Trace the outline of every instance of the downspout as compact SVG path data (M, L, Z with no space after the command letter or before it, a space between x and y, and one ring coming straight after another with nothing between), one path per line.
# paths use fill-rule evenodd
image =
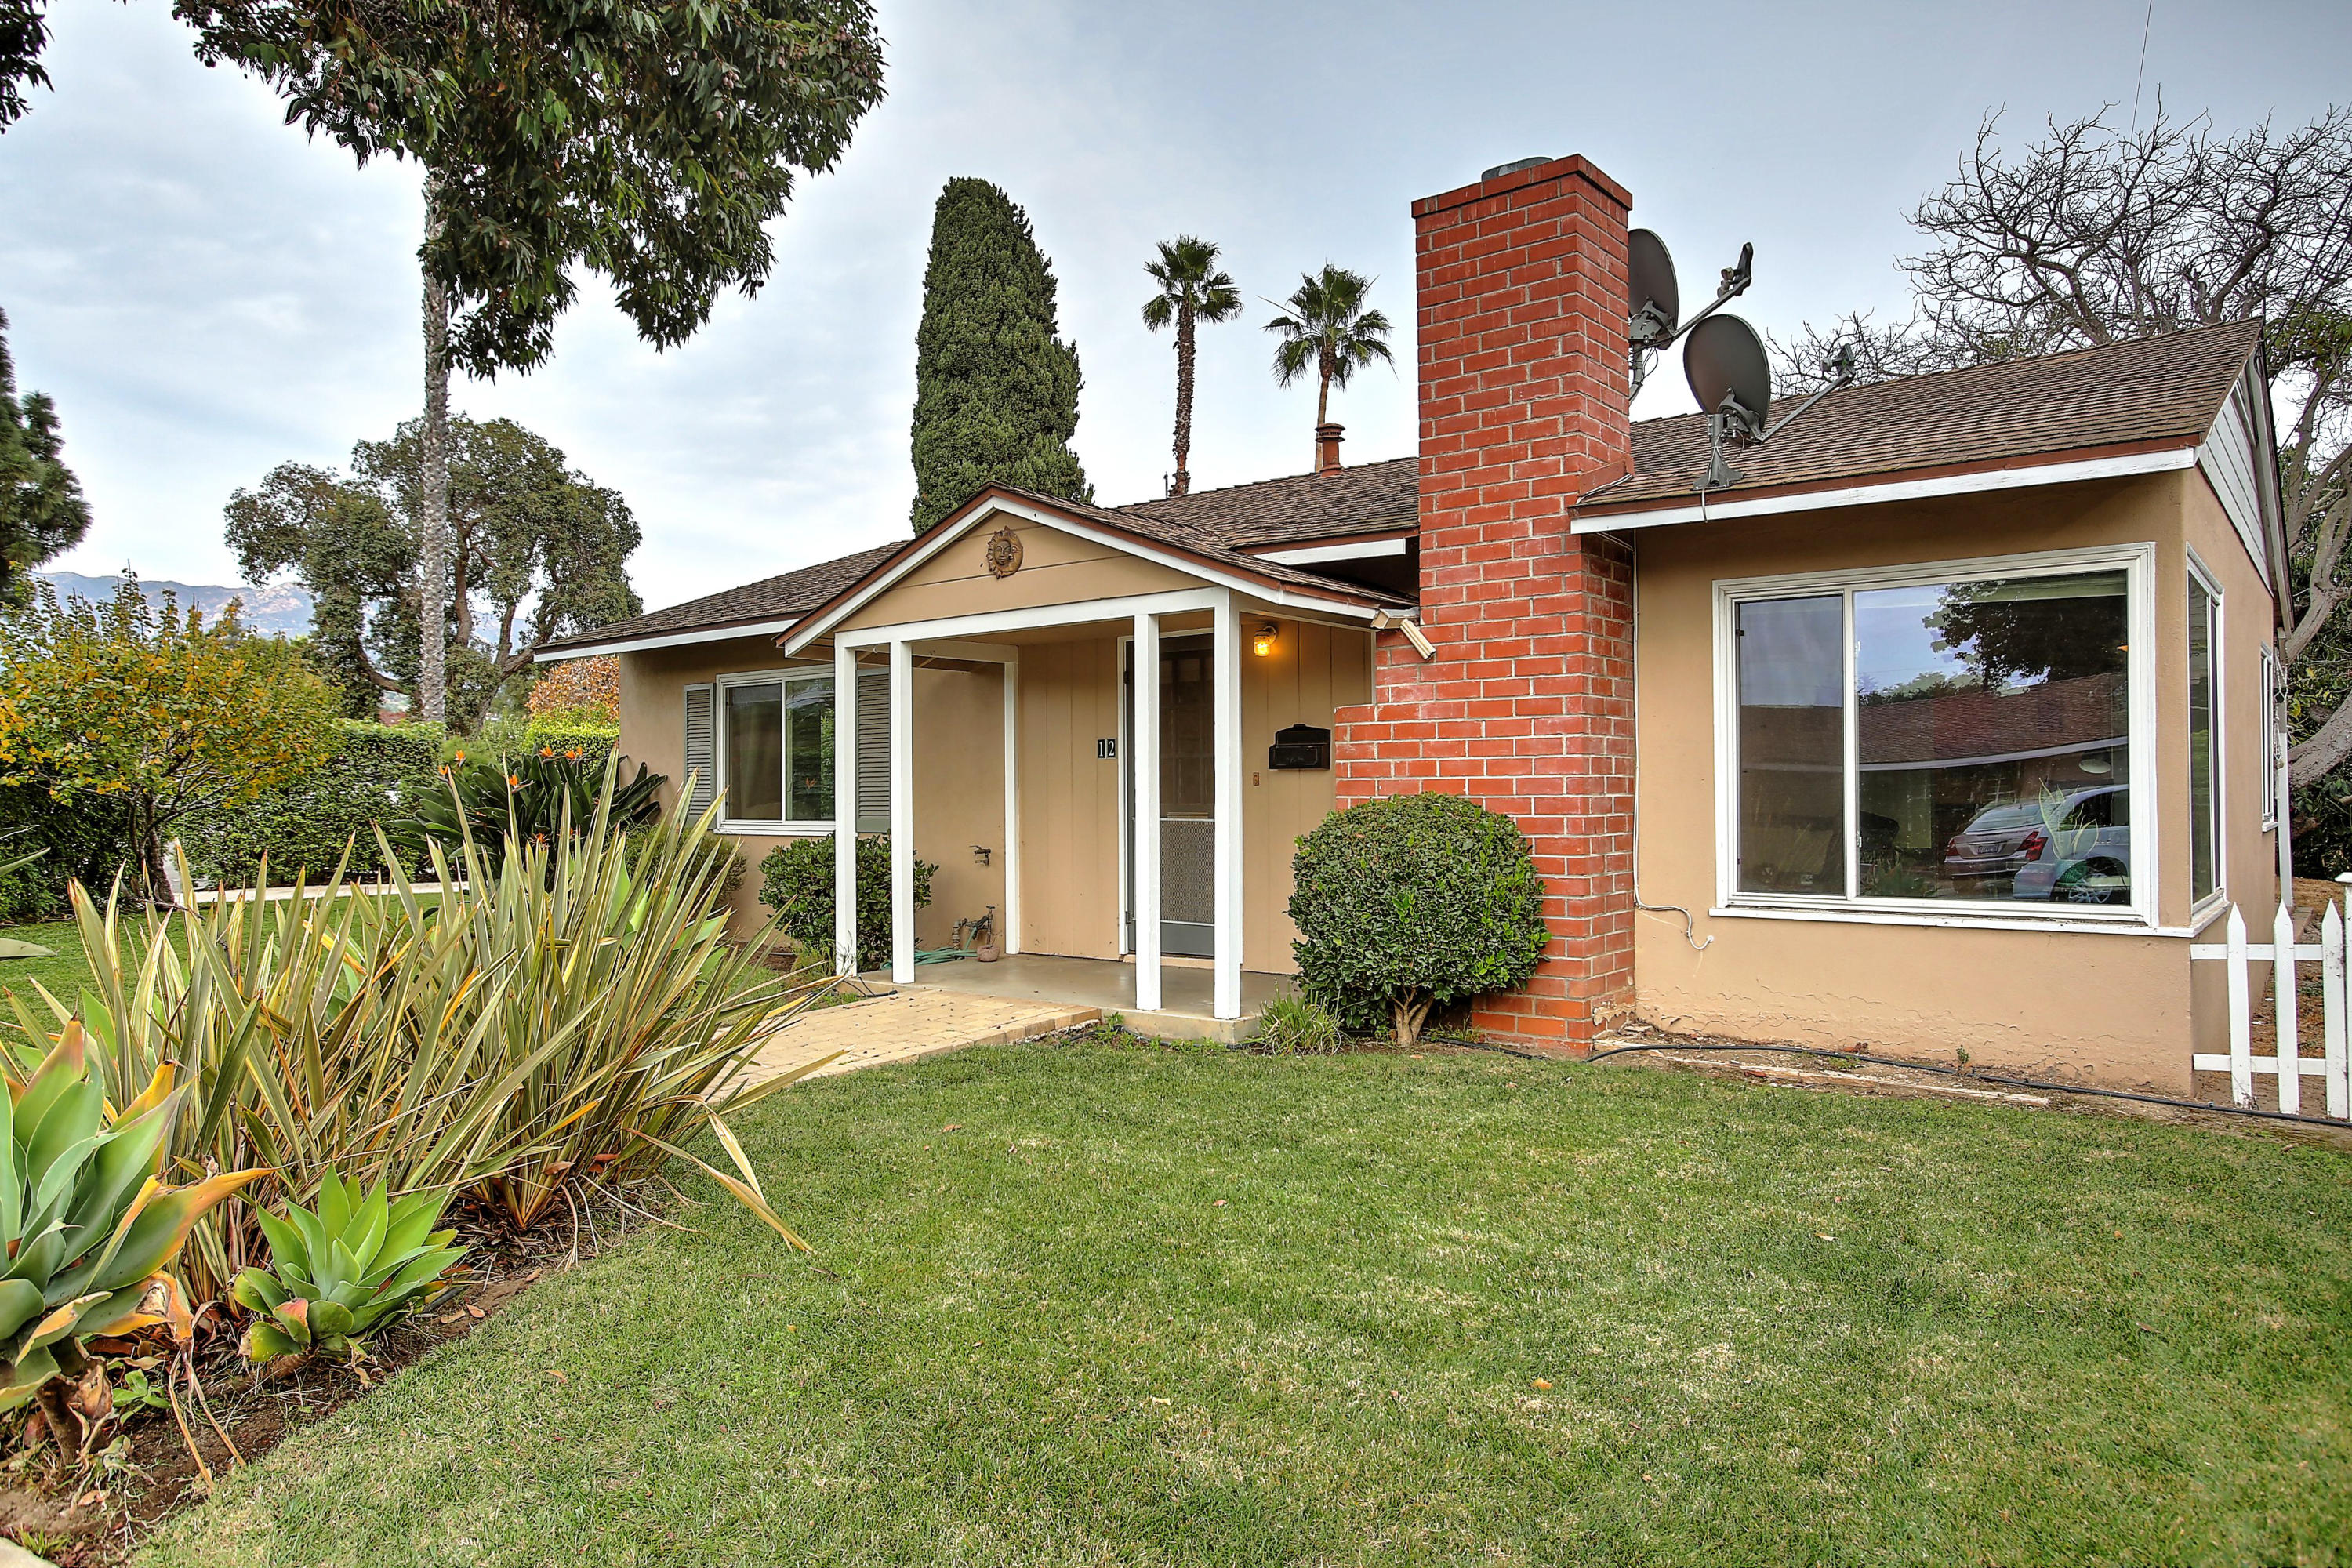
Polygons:
M1642 730L1639 717L1640 675L1638 533L1631 531L1623 534L1610 534L1627 546L1632 571L1631 605L1633 708L1633 767L1632 802L1632 882L1636 910L1681 915L1685 940L1694 952L1704 952L1712 942L1712 935L1701 940L1696 936L1694 919L1688 908L1651 903L1643 899L1640 881L1641 834L1641 763Z

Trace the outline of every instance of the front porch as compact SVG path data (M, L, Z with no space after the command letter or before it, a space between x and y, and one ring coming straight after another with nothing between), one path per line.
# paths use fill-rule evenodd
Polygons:
M1370 699L1372 608L1129 554L1070 520L1003 501L982 512L1001 527L993 538L942 527L905 560L810 617L783 640L788 657L831 663L830 798L859 803L860 829L888 828L892 925L887 977L892 984L1097 1006L1150 1034L1231 1040L1247 1037L1265 1000L1286 984L1292 936L1286 917L1292 844L1334 807L1328 740L1339 708ZM857 876L853 839L835 838L835 967L852 967ZM921 952L959 939L988 904L1003 962L918 963ZM930 910L917 911L917 862L933 866Z
M995 999L1027 1005L1091 1009L1106 1016L1116 1013L1129 1030L1159 1037L1237 1043L1252 1037L1266 1002L1292 988L1291 976L1250 971L1241 972L1239 1016L1228 1018L1217 1016L1213 972L1209 967L1162 961L1160 1005L1147 1009L1138 1004L1138 967L1134 963L1024 953L984 964L970 960L919 965L914 984L901 989ZM877 970L865 977L876 984L890 984L888 973Z

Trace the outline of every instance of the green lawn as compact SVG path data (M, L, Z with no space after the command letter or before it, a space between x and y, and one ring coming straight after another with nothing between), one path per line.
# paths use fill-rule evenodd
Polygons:
M21 986L38 1009L26 981L37 981L62 998L70 1001L90 980L77 927L69 921L64 922L0 926L0 935L52 948L57 956L0 960L0 992Z
M679 1564L2338 1563L2352 1560L2352 1171L2340 1154L2148 1123L1780 1090L1625 1067L1561 1067L1480 1054L1276 1059L1195 1049L1053 1044L982 1050L804 1085L742 1119L746 1143L837 1281L813 1271L719 1203L533 1289L512 1310L285 1445L149 1543L144 1564Z

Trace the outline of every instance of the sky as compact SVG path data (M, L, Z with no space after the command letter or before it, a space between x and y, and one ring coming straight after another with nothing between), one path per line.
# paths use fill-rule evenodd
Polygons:
M1139 322L1154 243L1184 232L1215 240L1253 309L1202 335L1192 467L1196 489L1304 470L1310 461L1313 388L1274 386L1265 306L1327 260L1370 275L1396 331L1397 374L1375 366L1333 400L1351 463L1409 455L1414 437L1411 203L1519 157L1581 153L1633 191L1634 223L1658 229L1676 254L1688 300L1753 240L1757 284L1734 309L1769 332L1858 309L1904 315L1904 213L1948 175L1988 110L2015 133L2112 105L2212 113L2221 126L2309 120L2343 90L2352 5L2136 0L1929 5L1333 4L1143 5L879 0L888 89L835 172L806 181L775 229L777 267L757 297L729 296L693 342L663 353L643 344L592 284L559 329L554 360L530 375L454 386L455 409L523 422L630 502L646 534L631 573L652 608L904 536L913 488L907 434L929 210L945 178L987 177L1024 206L1059 280L1061 321L1086 376L1075 447L1104 503L1157 497L1171 462L1173 347ZM220 515L231 493L289 459L331 467L421 407L416 171L306 141L261 84L199 63L164 0L60 0L47 63L55 84L0 141L0 290L21 385L51 393L96 521L86 542L51 566L219 584L236 580ZM1670 363L1643 390L1637 417L1686 412L1691 396Z

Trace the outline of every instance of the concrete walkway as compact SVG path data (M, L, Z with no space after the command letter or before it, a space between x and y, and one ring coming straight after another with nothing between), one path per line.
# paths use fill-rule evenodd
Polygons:
M906 1061L973 1046L1012 1043L1095 1022L1103 1016L1099 1009L1083 1005L953 994L932 989L899 990L868 999L824 1007L800 1016L757 1052L747 1073L748 1082L759 1083L838 1051L841 1056L809 1076L822 1077L891 1062Z

